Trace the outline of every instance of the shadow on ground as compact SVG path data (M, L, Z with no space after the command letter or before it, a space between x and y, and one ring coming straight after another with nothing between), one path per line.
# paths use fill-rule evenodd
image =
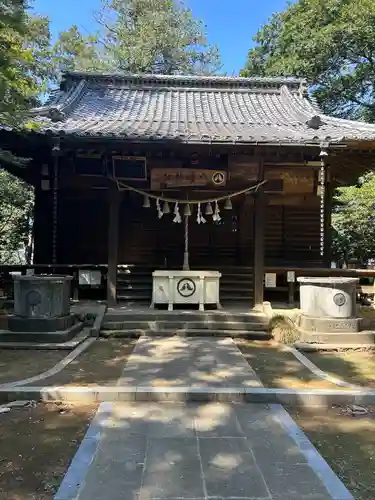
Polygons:
M44 386L53 385L70 385L87 386L94 385L115 386L121 374L126 363L136 344L136 339L126 340L103 340L98 340L60 372L54 376L43 379L41 382ZM30 384L35 386L35 383Z
M264 405L234 405L219 403L176 405L149 403L123 403L113 405L112 413L103 418L100 444L79 496L79 500L96 500L107 498L114 500L180 498L269 498L276 500L312 500L311 492L320 500L327 500L331 498L294 441L284 430L268 407Z
M339 477L351 492L356 500L368 500L374 497L374 472L373 465L375 458L375 407L366 407L369 413L362 417L354 417L343 408L336 407L328 409L314 409L310 411L293 409L287 409L299 425Z
M330 383L316 376L289 352L283 350L281 345L274 343L251 342L244 340L236 342L239 348L266 387L281 388L339 388L338 386ZM335 377L351 383L369 387L375 387L375 351L348 351L346 352L328 352L302 353L321 369Z
M0 414L0 441L1 445L0 468L0 498L6 500L52 500L69 464L77 449L85 433L97 406L97 405L72 407L68 405L40 404L34 408L13 408L10 413Z

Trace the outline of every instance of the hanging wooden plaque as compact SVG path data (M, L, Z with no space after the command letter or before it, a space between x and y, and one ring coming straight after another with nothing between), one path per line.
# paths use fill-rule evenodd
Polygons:
M283 182L283 192L286 194L314 193L315 177L315 171L311 168L294 168L284 169L273 167L271 168L266 168L265 173L265 179L270 180L281 179Z
M209 186L222 187L226 185L227 179L227 172L222 170L193 169L191 168L181 168L177 169L173 168L155 168L151 170L151 189L156 190L165 188L180 187L190 187Z

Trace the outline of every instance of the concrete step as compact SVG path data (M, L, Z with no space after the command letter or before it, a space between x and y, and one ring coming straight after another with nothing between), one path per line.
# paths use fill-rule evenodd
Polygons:
M47 332L14 332L7 330L0 330L0 342L18 342L31 343L29 342L38 343L61 343L69 341L81 332L83 328L84 324L80 322L75 324L69 328L63 331Z
M166 320L162 321L158 320L154 321L107 321L105 320L102 327L103 330L125 330L144 329L156 331L168 329L199 330L211 331L214 330L241 331L257 331L266 329L267 325L263 322L251 322L229 321L210 320L206 321L178 321Z
M346 333L338 332L331 333L309 332L302 332L299 341L303 343L330 344L335 344L339 345L348 344L366 344L371 345L375 343L375 331L361 331L359 332L350 332Z
M130 329L126 330L122 329L102 330L100 335L104 337L129 338L142 336L165 337L179 336L190 337L221 337L244 338L256 340L270 340L271 336L270 332L259 330L218 330L196 329L174 329L170 328L162 330L146 329L141 329Z
M132 311L110 310L106 312L104 319L104 323L111 321L121 322L134 321L132 322L150 321L195 322L202 322L206 323L213 322L225 323L230 322L238 322L243 324L248 323L256 323L265 325L269 325L269 319L264 313L248 312L234 312L219 310L199 312L201 311L185 311L187 310L175 311L157 310L146 308L144 310L136 311Z

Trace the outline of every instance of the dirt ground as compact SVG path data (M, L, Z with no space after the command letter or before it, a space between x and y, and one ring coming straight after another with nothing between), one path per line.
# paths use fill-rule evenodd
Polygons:
M357 500L370 500L375 498L374 487L375 439L375 407L366 407L368 415L354 417L343 408L334 407L330 409L306 411L288 408L293 417L321 454Z
M98 385L115 385L136 343L135 339L113 339L109 340L105 339L98 339L95 343L90 346L85 352L78 357L63 370L59 373L42 381L43 385L79 385L83 386Z
M375 350L367 351L352 351L330 352L324 352L304 353L314 364L324 371L336 377L344 380L353 384L374 388L375 386Z
M56 351L20 350L0 349L0 384L12 382L37 375L51 368L69 353L65 351Z
M271 341L266 344L264 341L258 342L243 340L238 340L237 345L248 362L258 375L265 387L272 388L311 389L336 389L339 387L317 377L301 363L289 352L282 351L281 346L276 343Z
M48 404L40 404L34 408L14 408L8 413L0 414L0 441L1 445L0 462L0 500L52 500L69 465L80 443L97 408L97 405L79 406Z

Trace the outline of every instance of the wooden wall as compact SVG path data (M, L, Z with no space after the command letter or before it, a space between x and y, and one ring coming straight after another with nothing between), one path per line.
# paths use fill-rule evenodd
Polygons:
M213 197L255 184L262 174L268 181L266 185L267 199L265 237L265 265L321 265L322 261L319 254L320 233L319 200L316 194L317 170L311 167L264 164L264 158L240 156L227 158L228 184L217 189L190 191L189 196L202 198ZM74 161L71 157L61 159L58 198L57 264L106 264L108 252L108 221L109 213L108 192L108 180L104 177L87 177L74 174ZM135 193L123 192L120 208L118 262L124 264L132 263L156 266L181 267L184 248L184 224L172 223L173 214L164 215L163 219L158 219L154 201L151 209L142 208L143 197ZM206 216L208 222L199 226L196 222L196 207L189 223L189 238L190 262L193 267L252 266L254 255L254 211L253 196L243 195L233 199L233 210L225 211L221 203L221 223L212 223L212 216ZM52 263L52 228L53 192L37 189L35 211L35 263ZM159 168L161 164L169 164L167 160L151 159L148 165ZM171 197L185 198L186 191L172 191ZM222 155L217 165L221 170L226 168ZM212 168L208 161L204 160L198 168Z
M302 206L272 205L267 207L265 238L265 261L267 266L286 266L293 265L306 267L321 266L323 261L320 255L320 214L318 205L312 206Z
M173 223L173 213L164 215L161 219L158 218L154 201L151 208L142 208L143 199L139 196L126 193L121 206L120 216L119 263L147 263L158 266L181 267L183 261L184 245L184 219L181 224ZM236 265L241 259L240 225L242 204L242 199L240 203L233 203L233 210L224 210L222 204L220 215L222 219L219 223L213 223L212 216L203 214L207 221L206 224L196 224L196 207L191 206L192 214L189 221L189 240L190 260L191 266L224 265ZM252 221L252 213L249 213L244 224L244 234L251 233ZM184 206L180 206L180 213L183 219ZM247 256L251 258L251 252L247 250ZM248 244L249 240L243 243Z

